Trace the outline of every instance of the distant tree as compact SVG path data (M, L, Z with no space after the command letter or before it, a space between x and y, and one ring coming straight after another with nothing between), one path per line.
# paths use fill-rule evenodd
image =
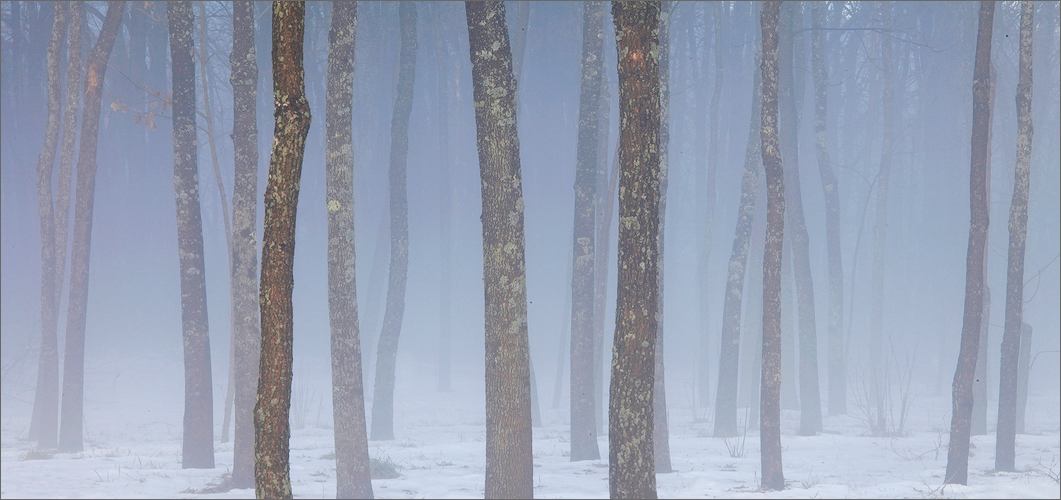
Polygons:
M396 358L405 305L405 294L408 266L408 203L406 189L406 174L409 122L412 106L417 46L417 16L415 3L401 2L399 9L399 19L401 38L397 92L391 126L391 146L389 176L390 195L390 271L386 307L377 350L370 437L374 440L385 440L394 439L393 422L394 413L393 408Z
M274 2L272 6L272 58L275 118L274 137L266 191L259 299L262 337L257 400L254 411L255 437L255 488L257 498L291 498L289 455L293 328L292 311L293 268L296 214L305 144L311 121L311 114L305 91L303 65L303 46L305 23L305 2Z
M1021 2L1019 66L1019 78L1016 96L1018 123L1017 153L1014 186L1010 211L1008 268L1004 331L1000 360L1000 378L995 460L995 470L1015 471L1015 436L1017 429L1018 362L1022 344L1028 340L1022 338L1024 266L1027 231L1031 146L1034 134L1033 119L1031 108L1033 93L1033 69L1032 64L1033 44L1034 8L1033 2L1026 0Z
M762 487L772 490L781 490L785 488L782 464L782 451L780 439L780 397L781 377L780 366L781 350L780 305L781 256L785 217L785 182L778 133L778 23L781 2L769 1L764 3L761 14L762 50L761 72L762 78L761 130L762 156L767 182L767 228L763 270L763 310L760 437Z
M657 326L657 265L660 196L661 94L659 45L660 41L661 4L653 2L612 2L612 11L617 42L620 122L619 149L620 164L618 258L616 326L613 348L609 405L609 489L611 498L656 498L653 405L646 403L653 401Z
M366 428L355 270L354 219L352 116L354 62L357 13L356 2L333 3L329 43L326 102L326 160L327 182L329 306L331 333L332 389L337 491L337 498L373 498Z
M41 239L41 340L35 396L29 432L30 440L36 440L40 448L54 448L57 443L58 411L58 354L57 335L59 310L59 289L62 277L61 271L57 271L62 265L56 258L56 221L52 198L52 177L59 138L61 113L60 88L60 51L66 32L68 3L60 3L55 13L52 34L47 46L46 57L47 120L44 141L37 165L37 189Z
M234 488L254 487L254 430L253 411L257 389L261 336L258 299L258 268L256 226L258 167L258 133L256 113L257 106L258 74L255 45L254 4L248 0L240 0L233 3L233 39L230 57L233 98L233 142L235 173L233 194L232 239L233 294L234 298L234 350L235 378L234 459L231 481Z
M469 44L482 192L482 206L485 318L486 451L485 498L533 498L531 414L524 227L524 201L522 193L516 106L517 86L512 67L512 57L503 2L465 2Z
M952 387L952 414L947 467L944 482L948 484L967 484L971 414L973 403L973 380L978 348L983 308L984 280L984 256L989 220L989 212L987 204L987 168L988 126L990 115L989 103L992 25L995 2L983 0L980 4L978 30L973 78L973 121L971 143L970 178L970 198L971 218L967 260L966 293L960 351Z
M600 459L595 418L594 376L594 343L592 325L594 311L593 288L595 267L600 264L595 262L595 213L594 209L598 145L599 103L602 91L601 80L603 76L603 45L602 24L604 11L602 2L588 1L583 3L583 21L578 141L576 168L574 222L572 249L571 366L571 420L571 461Z
M1032 327L1026 323L1022 323L1020 337L1020 351L1017 370L1016 411L1016 433L1025 433L1025 426L1031 356L1031 347L1033 332Z
M453 189L449 171L453 166L450 159L449 144L449 124L448 101L450 93L449 78L449 66L452 62L444 59L450 55L449 46L443 36L442 6L447 4L435 3L436 22L429 24L435 27L436 40L434 45L437 74L436 80L437 88L436 98L438 127L438 143L440 212L440 243L439 248L440 270L438 373L438 390L444 392L451 391L452 361L451 357L452 295L453 203Z
M660 75L659 86L660 92L659 189L657 245L655 256L657 260L656 277L657 308L656 339L654 348L653 407L653 450L656 473L672 473L670 456L668 416L666 400L664 340L665 334L664 299L665 227L668 188L669 182L670 102L670 46L671 18L677 5L675 1L662 2L659 26L659 67Z
M103 80L125 6L125 1L109 1L105 18L95 43L89 55L85 83L82 122L77 170L77 180L71 261L71 273L63 374L63 387L58 449L63 452L83 451L84 353L93 208L97 166L96 159Z
M172 66L174 176L178 245L180 261L181 305L185 371L185 406L183 436L183 468L214 468L213 432L213 400L202 227L198 189L199 181L198 177L194 49L192 35L194 18L190 1L171 1L167 4Z

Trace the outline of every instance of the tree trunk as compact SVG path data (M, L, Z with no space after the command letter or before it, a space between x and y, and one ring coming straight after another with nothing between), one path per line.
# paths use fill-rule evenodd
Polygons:
M383 325L377 346L376 373L374 385L371 426L371 440L394 440L393 421L394 414L393 407L396 363L398 343L404 312L408 262L408 205L406 189L406 172L409 124L413 95L417 46L417 16L415 4L402 2L399 9L401 41L397 95L391 125L391 149L389 173L390 193L390 235L391 239L389 283Z
M61 113L60 90L60 51L66 32L68 4L59 4L54 17L52 35L48 43L46 52L47 92L47 122L44 141L37 165L37 189L41 238L41 340L35 396L28 438L38 441L39 448L54 448L56 444L58 420L58 351L57 340L60 274L57 270L61 265L56 258L56 221L52 199L52 177L59 138Z
M971 140L970 183L970 197L971 219L967 261L966 293L960 351L952 387L952 417L945 484L967 484L971 414L973 403L973 378L977 355L983 308L984 280L984 257L989 220L989 208L987 204L987 172L988 125L990 117L989 101L992 25L995 3L983 0L980 5L973 84L973 123Z
M333 414L336 466L337 498L373 498L366 429L356 289L352 127L353 83L357 11L355 2L340 2L333 5L329 42L329 53L326 98L326 162L327 180L329 308L331 332Z
M230 63L232 68L230 81L233 89L233 141L235 173L233 194L232 251L235 327L234 362L236 368L233 452L232 487L247 488L254 486L254 435L253 410L258 382L259 356L261 339L258 300L258 263L256 249L256 222L258 170L258 133L256 117L256 96L258 89L258 71L255 48L254 5L252 1L241 0L233 4L233 39Z
M103 81L124 8L124 1L110 1L104 21L88 60L78 163L72 250L71 255L71 273L63 374L63 388L58 448L61 452L78 452L83 450L83 431L84 353L93 208L94 199L98 132Z
M970 435L987 435L988 362L988 342L990 322L991 294L990 287L984 283L983 307L976 367L974 373L973 400L973 407L970 424ZM986 282L987 261L984 265ZM985 250L985 259L987 254Z
M436 35L435 52L437 75L437 93L436 97L438 126L440 215L440 291L438 365L438 390L444 392L451 391L451 342L452 302L451 296L453 292L452 277L452 241L453 195L450 177L450 169L454 167L450 160L449 147L449 132L448 97L450 92L448 70L449 64L442 61L445 55L442 50L444 46L442 29L443 23L440 14L436 19Z
M610 231L614 213L618 173L618 151L609 149L608 134L610 119L610 89L606 78L601 77L599 81L602 88L598 124L600 148L598 153L597 188L596 208L598 217L596 224L596 247L594 283L594 314L593 325L594 359L593 374L594 380L595 422L598 436L605 432L603 365L604 330L607 302L608 265L610 252ZM608 168L608 152L612 152L611 169ZM603 43L600 57L603 57Z
M306 139L311 123L311 113L305 93L303 66L303 44L305 24L305 6L303 2L277 2L272 5L272 58L275 117L274 138L270 161L270 169L266 190L260 288L261 348L257 402L254 409L255 439L255 493L258 498L292 498L289 454L293 332L292 299L296 212Z
M583 2L583 24L579 122L572 249L571 301L571 384L570 399L571 461L600 459L596 432L593 366L594 362L593 321L594 312L593 279L596 266L594 201L596 194L599 108L602 88L600 80L603 76L603 36L601 30L603 18L603 4L599 2Z
M769 1L764 3L761 14L762 52L761 70L762 80L761 131L762 155L767 181L767 233L764 251L763 282L763 310L760 439L762 488L772 490L782 490L785 486L782 465L782 452L780 436L780 398L781 378L780 367L781 349L780 306L781 256L785 216L785 182L778 136L778 25L780 2Z
M832 416L846 414L846 367L844 353L843 322L843 277L840 241L840 207L838 182L831 165L827 131L828 90L824 51L824 11L822 3L816 2L811 4L813 26L812 37L812 60L815 94L815 138L817 158L825 201L826 243L828 258L829 294L828 346L828 414Z
M1028 396L1029 378L1031 355L1031 346L1033 331L1032 327L1026 323L1022 323L1020 335L1021 339L1020 352L1017 369L1016 414L1016 433L1025 433L1025 421Z
M178 244L180 259L181 305L185 368L185 404L182 468L214 468L212 382L201 212L198 191L198 178L194 47L192 37L192 27L194 20L191 3L186 1L170 1L167 5L172 63L174 176Z
M609 405L609 489L611 498L656 498L654 446L654 407L645 402L654 401L655 347L658 323L657 308L658 286L657 273L659 244L661 163L661 81L660 42L661 4L645 2L613 2L612 9L617 41L620 119L619 151L620 167L617 301Z
M1004 332L1001 349L998 415L996 435L995 470L1015 471L1015 436L1017 428L1018 361L1021 348L1028 339L1022 339L1024 266L1027 229L1031 147L1034 132L1031 108L1033 93L1033 70L1032 66L1033 44L1034 8L1032 1L1021 1L1019 73L1016 101L1018 123L1017 154L1014 185L1010 211L1009 230L1010 231Z
M485 310L486 444L485 498L533 498L532 445L525 253L524 248L524 205L521 182L516 105L517 86L512 67L512 56L506 24L504 4L500 2L465 2L471 60L480 170L481 176Z
M657 247L655 256L657 260L656 278L657 302L657 319L656 342L654 347L653 410L653 449L656 473L672 473L669 443L668 415L666 401L664 339L665 335L664 308L664 287L665 225L669 166L670 78L669 58L670 36L670 20L677 3L672 1L662 4L659 26L660 116L659 149L659 189Z
M755 64L753 80L752 107L741 187L741 195L734 237L729 262L723 309L718 383L716 393L714 437L731 437L739 434L736 415L741 333L741 314L745 279L753 224L755 217L760 179L761 157L759 152L761 145L761 73L759 64ZM760 63L761 55L757 50L756 63ZM749 333L755 330L746 329Z

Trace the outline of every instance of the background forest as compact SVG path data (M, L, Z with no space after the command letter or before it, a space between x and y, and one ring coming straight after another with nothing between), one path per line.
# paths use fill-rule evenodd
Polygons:
M951 421L951 387L962 339L970 218L970 162L979 2L785 2L781 9L779 101L788 216L781 279L781 436L790 496L1058 496L1061 444L1061 52L1058 1L1033 2L1032 142L1023 295L1023 323L1018 378L1015 468L996 472L995 451L1018 121L1021 2L996 3L990 48L991 100L987 148L988 226L982 330L974 378L969 486L942 486ZM181 189L174 149L177 97L168 2L0 2L0 6L0 359L2 363L2 492L7 496L251 496L249 487L209 489L240 474L234 455L239 402L234 341L241 324L232 292L239 178L236 87L252 78L257 132L253 270L256 295L273 129L272 7L269 2L190 2L197 171L205 298L209 467L190 471L185 415L186 325L182 326L181 260L174 192ZM485 382L483 221L473 71L463 2L359 2L352 62L352 142L356 294L369 453L376 463L398 466L401 477L373 480L369 492L379 497L476 497L484 493ZM661 181L657 397L656 470L660 497L761 495L758 439L767 189L759 147L761 2L664 2L661 8ZM504 2L515 82L526 267L526 302L533 426L534 496L597 497L608 494L608 403L616 314L619 225L617 187L620 110L616 31L609 2L593 18L582 2ZM312 115L302 164L293 267L293 378L291 396L291 480L295 496L333 496L336 488L329 302L329 201L326 117L333 2L304 3L304 92ZM85 82L110 9L122 4L100 91L89 271L83 313L83 411L76 448L39 434L34 415L49 328L54 332L57 397L65 397L76 249L75 216L89 100ZM394 123L400 123L402 81L407 83L405 180L407 261L402 287L394 288ZM48 147L48 49L59 12L65 16L55 54L62 113L75 110ZM42 279L42 198L54 217L55 284ZM391 415L378 415L379 376L391 365ZM580 232L588 231L595 267L579 268ZM258 76L237 73L235 53L249 49ZM242 4L254 36L241 38L233 19ZM379 354L388 327L395 337L396 352ZM591 146L581 145L588 122L596 125ZM51 317L42 298L57 283ZM42 163L51 178L39 188Z

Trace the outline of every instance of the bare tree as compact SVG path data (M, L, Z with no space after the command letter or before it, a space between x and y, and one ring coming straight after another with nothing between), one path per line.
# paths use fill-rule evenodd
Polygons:
M60 90L61 86L59 64L61 46L64 40L69 3L58 3L46 52L47 118L44 141L37 165L37 189L41 239L41 340L35 396L29 432L30 439L38 441L38 447L53 449L56 445L58 418L58 354L57 335L59 310L59 288L61 284L61 272L56 270L63 265L56 258L56 221L52 198L52 177L59 138L61 111Z
M172 66L174 176L178 245L180 261L181 302L185 373L185 404L182 468L214 468L213 432L213 400L202 227L198 190L198 177L194 48L192 36L193 15L191 3L187 1L169 1L167 5Z
M524 250L524 203L522 192L516 107L517 84L513 73L512 58L503 2L465 2L473 83L473 92L482 192L482 212L485 309L486 462L485 498L533 498L531 415L525 255Z
M333 3L329 43L326 103L326 159L327 181L329 307L331 330L333 416L336 466L337 498L373 498L366 428L355 270L353 166L352 119L354 62L357 17L356 2Z
M653 2L612 2L612 10L617 42L620 116L619 156L620 164L618 258L616 326L613 348L609 405L609 489L611 498L656 498L653 404L646 404L653 399L657 327L657 281L660 190L661 94L659 49L661 16L661 4Z
M778 21L781 1L764 2L760 18L762 37L762 59L761 150L767 182L767 228L763 269L763 310L760 438L762 486L767 489L782 490L785 486L782 465L782 452L780 439L781 337L781 300L780 293L782 244L785 221L785 182L778 133Z
M990 115L989 103L992 25L995 3L983 0L980 4L978 31L973 78L973 123L971 141L970 180L970 197L971 219L967 261L966 290L961 345L952 387L952 416L945 483L967 485L971 413L973 404L973 378L977 355L983 308L984 280L984 257L989 220L989 212L987 204L987 168L988 126Z
M64 452L83 451L84 353L93 208L94 201L97 145L103 80L125 6L125 1L110 1L97 40L89 55L84 92L82 123L77 170L77 182L71 258L71 273L64 362L62 402L58 449Z
M412 106L417 46L417 16L415 3L402 2L399 7L399 19L401 39L397 93L391 125L391 148L389 173L390 189L390 269L386 308L377 350L371 425L371 440L394 440L393 421L393 408L396 358L405 305L405 294L408 266L408 205L406 189L406 172L409 122Z
M604 10L601 2L589 1L583 3L583 21L578 142L575 189L574 228L572 246L571 369L571 420L571 461L600 459L600 455L597 442L593 370L594 366L593 318L594 314L593 279L596 266L594 201L596 188L599 110L603 73L603 36L601 30Z
M260 307L262 337L257 400L254 411L255 425L255 485L257 498L292 498L289 455L293 328L292 307L293 268L296 214L305 144L311 121L311 114L305 91L303 64L303 44L305 24L305 2L277 2L272 4L272 57L275 117L274 137L266 192L261 266Z
M1018 384L1018 360L1023 340L1022 336L1024 265L1027 230L1031 146L1034 134L1031 106L1033 95L1033 69L1032 64L1033 46L1034 4L1029 0L1021 1L1019 68L1019 80L1015 99L1018 118L1018 132L1014 187L1010 211L1008 271L1004 331L1001 350L998 415L996 435L995 469L1011 471L1015 470L1015 444Z
M653 450L656 473L672 473L670 456L668 416L666 400L664 340L665 336L664 297L665 227L668 187L669 183L670 63L670 44L671 18L678 2L669 1L662 4L659 25L660 114L659 163L659 191L657 245L656 257L657 261L656 285L657 301L657 321L656 340L654 348L653 407Z

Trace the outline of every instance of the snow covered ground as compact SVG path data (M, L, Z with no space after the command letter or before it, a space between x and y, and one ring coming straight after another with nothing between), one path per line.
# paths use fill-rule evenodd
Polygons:
M826 417L824 434L812 437L797 437L798 412L783 413L784 470L789 489L778 492L757 492L759 464L757 428L748 431L742 455L732 456L724 440L711 437L711 421L699 418L678 394L671 394L670 423L673 473L656 475L660 498L837 498L841 497L1060 498L1059 394L1033 396L1029 404L1029 433L1017 436L1017 473L993 473L995 405L990 405L989 434L972 438L969 485L940 487L946 466L950 396L930 397L916 386L905 437L888 438L866 437L866 426L855 416ZM196 492L217 483L232 465L232 443L216 443L216 469L184 470L180 467L183 376L179 356L156 355L87 361L85 417L86 451L77 454L61 453L42 459L32 459L32 444L25 440L33 395L32 385L5 374L0 431L0 494L5 498L50 497L79 498L253 498L253 488L208 495ZM434 389L433 364L402 363L400 357L395 428L397 440L369 442L371 455L399 465L400 478L372 481L376 498L482 498L484 485L484 424L482 367L462 367L455 372L454 392L440 393ZM303 402L294 418L305 427L292 430L291 471L295 497L333 498L336 490L329 400L327 360L296 365L295 393ZM540 381L544 427L534 429L534 493L537 498L600 498L608 496L607 436L598 439L603 460L570 462L566 402L551 410L551 380ZM220 412L217 408L215 438L220 436ZM215 387L215 400L219 400L223 387ZM739 447L739 442L730 439L729 447Z

